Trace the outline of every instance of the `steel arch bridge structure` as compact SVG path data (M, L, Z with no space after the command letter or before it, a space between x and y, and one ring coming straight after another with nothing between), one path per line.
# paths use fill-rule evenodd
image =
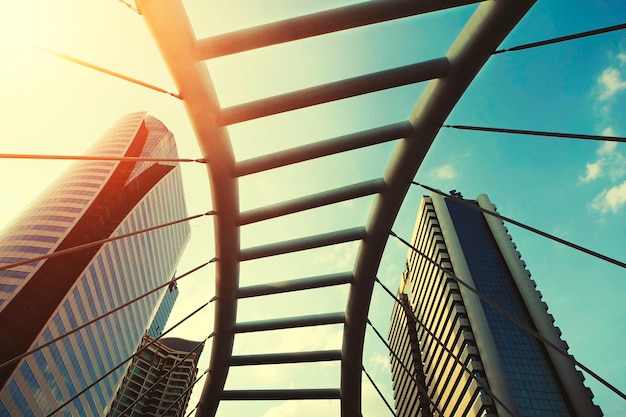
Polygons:
M392 0L365 2L198 40L181 0L137 0L136 4L160 49L181 96L207 165L215 213L215 239L217 255L215 324L209 375L205 384L196 415L203 417L215 416L220 400L241 400L340 399L343 417L361 416L361 388L363 349L369 307L378 268L394 221L415 175L438 132L459 99L490 56L534 3L530 0L490 0L481 3L443 57L221 109L205 61L227 55L403 18L476 3L472 0ZM407 120L243 161L236 161L227 129L232 124L420 82L428 83ZM313 159L350 151L398 139L392 158L379 179L358 183L241 213L238 183L241 177ZM369 195L375 196L365 225L359 227L244 249L240 246L240 227ZM240 262L352 241L360 241L352 273L340 273L252 287L239 287ZM335 389L253 390L224 390L230 366L323 361L340 360L340 386ZM348 304L338 307L339 313L237 323L237 299L325 287L335 285L349 285ZM343 324L342 350L232 356L235 334L320 325Z

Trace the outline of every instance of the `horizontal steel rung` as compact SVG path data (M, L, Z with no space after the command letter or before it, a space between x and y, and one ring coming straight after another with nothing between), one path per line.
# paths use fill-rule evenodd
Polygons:
M239 177L288 165L352 150L374 145L410 136L413 130L411 124L407 121L397 123L313 143L239 162L235 167L235 176Z
M344 323L345 319L345 315L342 311L341 313L332 313L304 316L273 319L240 323L235 324L234 333L242 333L262 331L285 329L304 327Z
M308 289L312 289L345 284L353 282L354 277L350 271L346 273L340 273L321 276L311 277L285 281L281 281L265 284L239 288L238 293L238 299L282 293Z
M338 389L301 389L279 390L233 390L223 391L221 398L223 400L302 400L325 399L341 399L340 390Z
M241 250L239 260L244 261L300 251L353 241L366 239L366 231L364 227L355 228L338 231L312 236L281 242L255 247L245 249Z
M440 58L343 80L280 95L222 109L218 119L218 125L225 126L280 113L329 102L424 81L443 77L448 74L449 64L447 57Z
M245 212L240 214L240 225L244 225L290 214L340 202L354 199L382 192L386 185L383 179L377 179L368 181L318 193Z
M286 353L279 353L252 355L232 356L230 362L230 366L244 366L253 365L276 364L299 363L341 360L341 350L331 350L327 351L292 352Z
M392 20L478 2L478 0L422 0L418 2L411 0L380 2L367 2L320 12L219 35L199 40L196 45L195 54L198 60L204 60L286 42Z

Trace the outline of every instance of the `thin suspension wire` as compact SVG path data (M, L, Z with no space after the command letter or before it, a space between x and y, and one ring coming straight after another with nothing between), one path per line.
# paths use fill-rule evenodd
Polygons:
M522 50L543 46L567 41L606 33L619 30L626 29L626 23L616 25L598 29L573 34L530 43L520 45L510 48L497 50L492 54L497 54Z
M96 161L110 161L133 162L187 162L206 163L206 159L174 158L161 158L139 157L125 157L115 156L93 155L54 155L32 154L0 154L0 159L25 159L48 160L73 160Z
M51 417L63 408L106 378L118 369L131 360L136 356L140 354L150 346L183 323L211 303L212 300L199 307L180 321L145 346L141 348L136 352L122 362L94 381L72 397L59 406L45 417Z
M163 413L158 416L162 417L166 416L170 409L178 402L187 395L187 394L205 375L211 371L208 367L200 376L198 376L194 382L178 396L178 398L174 401L170 405ZM187 416L191 415L195 409L197 409L200 404L201 403L197 403L196 405Z
M0 271L7 270L15 267L32 263L47 259L54 258L104 244L110 242L133 236L166 227L185 222L206 216L216 215L215 211L210 211L205 213L195 215L169 222L132 232L116 236L87 243L44 255L27 259L17 262L0 266Z
M179 276L174 278L166 283L159 286L111 310L106 313L86 322L79 326L53 339L3 363L0 366L1 369L14 363L63 339L98 321L103 319L128 306L164 288L173 285L179 280L203 268L211 263L215 262L218 258L214 258L209 261L190 270ZM214 302L215 297L208 302Z
M464 281L459 278L453 273L441 265L392 231L390 231L390 235L395 237L399 240L406 246L410 248L436 267L445 273L456 282L464 287L477 296L483 301L498 311L522 329L544 343L572 363L578 366L598 381L625 400L626 395L621 391L570 355L559 347L542 336L533 329L515 317L503 308L479 292Z
M397 417L397 415L381 391L375 383L372 377L369 375L364 366L362 366L362 370L372 385L379 395L381 399L382 399L389 410L394 417Z
M130 404L119 414L119 417L122 417L138 403L142 399L149 393L161 382L166 378L176 369L182 364L193 354L200 348L204 346L205 342L210 338L214 336L213 332L204 338L205 339L198 343L194 348L194 349L187 353L184 357L177 361L173 367L160 377L149 387L144 391Z
M128 2L124 0L118 0L118 1L126 6L133 11L139 15L141 15L141 13L139 9Z
M68 61L115 77L153 90L159 92L167 94L171 96L182 100L183 98L179 94L170 92L164 89L128 76L122 74L90 63L68 55L55 51L44 48L37 47L40 51Z
M374 326L368 318L367 323L373 330L378 337L387 348L392 355L417 386L418 390L428 401L439 415L443 416L444 414L432 400L425 389L420 383L415 376L407 367L403 362L398 356L385 339Z
M535 136L550 137L588 140L601 141L620 142L622 143L626 142L626 137L608 136L598 135L578 134L554 132L527 130L516 129L498 128L463 125L442 125L442 127L463 130L489 132Z
M186 416L186 417L190 417L197 408L198 408L199 404L200 403L197 403Z
M481 212L495 217L501 220L506 221L517 226L557 242L582 252L620 267L626 268L626 263L610 257L550 234L507 217L485 209L479 206L470 203L461 198L455 197L423 184L412 181L412 184L419 186L427 190L440 195L447 199L449 199Z
M409 313L414 320L428 335L432 337L435 342L466 372L474 379L479 386L499 404L510 416L517 417L504 402L497 396L493 392L488 386L478 379L468 367L442 342L439 339L432 331L417 318L412 309L399 299L376 277L375 280L405 311Z

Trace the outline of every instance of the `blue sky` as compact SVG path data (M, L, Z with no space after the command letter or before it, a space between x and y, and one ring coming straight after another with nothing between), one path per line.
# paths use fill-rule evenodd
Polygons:
M3 7L0 22L3 62L0 72L2 153L80 154L124 113L144 109L160 119L175 133L181 157L199 158L199 151L181 103L175 99L50 57L29 47L33 44L57 50L173 91L174 86L142 19L117 1L39 0L23 5L17 1ZM502 214L623 261L626 253L624 206L626 202L626 144L507 135L442 129L415 179L442 190L458 189L469 199L486 192ZM492 56L449 117L447 123L509 128L626 136L626 30L571 42ZM267 96L442 56L475 6L469 6L435 15L416 17L218 59L208 64L223 107ZM575 357L621 389L626 389L626 363L624 359L626 274L624 270L511 226L510 231ZM406 119L425 85L412 85L236 125L229 128L236 157L242 159ZM391 143L240 179L241 205L243 210L381 176L394 147ZM505 48L528 42L624 23L625 1L552 1L539 1L501 46ZM255 1L208 2L185 1L198 37L346 4L339 1ZM365 199L241 228L244 247L364 224L372 199ZM350 244L242 264L240 281L243 285L351 270L357 245ZM67 163L2 160L0 179L0 226L20 212ZM346 291L341 288L240 302L239 320L344 310ZM330 364L314 369L309 365L231 371L226 388L269 386L338 386L339 366ZM276 333L269 338L253 335L236 338L234 352L271 351L340 347L341 328L333 327ZM172 320L182 317L213 296L213 273L209 269L180 282L181 296ZM209 218L192 223L193 238L178 271L188 270L211 258L215 252ZM203 165L184 165L187 204L191 215L211 209L209 186ZM255 403L255 415L273 417L294 413L312 415L337 410L337 403ZM391 399L385 348L368 333L364 365ZM391 239L378 274L382 281L395 289L403 268L406 249ZM409 192L393 230L409 238L420 197L425 191L415 186ZM626 403L602 386L586 378L606 416L617 417L626 414ZM371 303L371 320L385 333L392 302L378 289ZM182 327L179 336L202 339L213 329L211 311ZM369 385L364 381L364 417L390 415ZM241 405L223 404L217 415L239 412Z

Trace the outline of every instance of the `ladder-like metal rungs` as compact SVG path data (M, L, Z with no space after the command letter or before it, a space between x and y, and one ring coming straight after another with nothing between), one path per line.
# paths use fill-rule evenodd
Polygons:
M321 288L325 287L352 283L354 279L352 272L346 272L313 277L303 278L285 281L281 281L239 288L238 295L238 299L260 296L269 295L302 290Z
M198 60L205 60L287 42L368 25L465 5L477 2L481 0L422 0L418 2L410 0L397 0L395 1L384 1L364 2L271 23L205 38L196 42L195 55Z
M279 203L247 211L240 214L240 225L244 225L286 215L345 201L354 199L382 192L386 185L383 179L376 179L334 189Z
M240 177L301 162L383 143L402 138L409 137L413 131L411 123L405 121L324 140L245 160L236 163L234 172L235 176Z
M325 351L290 352L280 353L263 354L249 355L242 355L232 356L230 360L230 366L242 366L255 365L276 364L299 363L331 361L341 360L341 350L329 350Z
M328 399L341 399L340 389L277 389L275 390L227 390L222 392L221 400L305 400Z
M446 76L449 70L449 63L447 58L443 57L418 63L377 72L283 94L237 105L222 109L217 120L218 126L226 126L268 116L334 101L434 79Z
M245 261L300 251L365 239L367 234L364 227L357 227L328 233L280 242L244 249L240 251L239 261Z
M305 327L323 325L345 323L345 315L343 311L339 313L330 313L296 317L292 317L264 320L239 323L235 324L234 331L236 334L243 333L263 331Z

